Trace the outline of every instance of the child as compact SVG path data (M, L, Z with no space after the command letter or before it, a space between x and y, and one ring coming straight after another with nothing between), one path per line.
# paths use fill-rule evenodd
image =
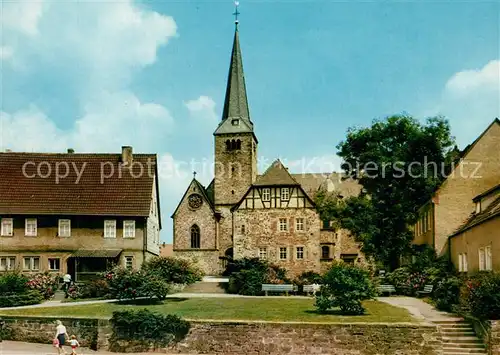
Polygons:
M76 348L79 347L79 342L77 340L75 335L72 335L71 338L70 343L72 350L72 355L76 355Z

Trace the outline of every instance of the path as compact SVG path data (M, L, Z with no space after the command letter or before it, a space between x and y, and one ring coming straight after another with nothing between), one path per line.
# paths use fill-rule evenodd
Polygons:
M9 341L0 342L0 355L52 355L57 354L57 350L51 345ZM115 353L98 351L94 351L87 348L79 348L77 352L80 355L124 355L123 353ZM127 353L126 355L151 355L151 353ZM71 347L64 347L69 355L71 352Z
M381 297L377 298L378 300L389 304L395 306L404 308L408 310L414 317L423 321L431 322L450 321L460 321L464 319L456 317L449 313L443 312L437 310L431 305L418 298L406 297L397 297Z

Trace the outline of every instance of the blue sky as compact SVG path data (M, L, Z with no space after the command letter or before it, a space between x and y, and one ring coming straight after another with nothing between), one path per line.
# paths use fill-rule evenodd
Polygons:
M163 223L162 240L171 241L171 214L191 177L191 161L206 162L195 166L202 183L208 184L211 179L213 133L221 114L234 28L232 1L116 1L110 2L33 0L11 2L0 0L2 4L0 58L2 80L0 90L0 148L18 151L41 151L62 152L71 146L78 152L119 152L122 145L132 145L135 152L156 152L160 160L160 183ZM251 116L256 128L263 168L278 156L296 172L328 171L339 167L335 147L343 138L348 127L369 125L372 119L405 111L421 119L441 113L449 119L460 147L467 145L499 114L500 2L422 2L242 1L240 5L240 36Z

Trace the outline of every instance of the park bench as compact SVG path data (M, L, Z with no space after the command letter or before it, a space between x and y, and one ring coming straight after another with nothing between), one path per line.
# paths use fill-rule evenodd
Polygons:
M389 293L389 295L396 292L395 287L392 285L379 285L378 288L378 290L380 294Z
M288 296L288 292L293 292L297 290L297 289L298 288L291 284L262 284L262 291L264 291L266 296L268 295L268 292L284 292Z
M417 295L419 296L430 295L432 293L433 289L433 285L425 285L423 290L421 291L417 291Z
M312 284L310 285L304 285L303 288L303 292L307 294L312 294L314 295L320 290L321 286L322 285L316 284Z

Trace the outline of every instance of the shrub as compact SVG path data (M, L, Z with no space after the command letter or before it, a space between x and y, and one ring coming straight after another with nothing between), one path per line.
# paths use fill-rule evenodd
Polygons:
M154 275L162 279L167 283L184 284L191 284L201 280L203 276L203 272L192 264L190 261L183 259L171 257L163 257L156 257L144 263L142 267L145 273Z
M161 315L145 309L136 311L122 311L114 312L110 321L112 326L113 332L110 341L111 351L118 351L131 350L130 343L135 344L134 350L141 351L146 351L153 347L154 348L167 347L170 343L180 341L186 336L190 328L190 323L174 315Z
M436 307L440 310L450 312L455 310L455 308L459 303L461 281L458 277L451 276L451 277L443 279L437 282L432 297L435 303Z
M227 265L225 270L222 275L225 276L229 276L233 274L239 272L243 270L252 270L256 269L265 272L269 269L269 264L265 261L258 258L241 258L243 259L238 259L230 261Z
M0 295L11 293L23 293L29 290L28 284L28 278L19 272L15 271L9 271L0 275Z
M162 279L156 276L149 275L145 275L141 286L139 289L139 294L144 297L153 298L155 297L160 300L165 300L168 294L171 293L172 288L171 285Z
M500 319L500 273L494 272L484 272L471 277L463 284L461 291L461 301L462 309L468 312L475 317L484 320L490 319L492 320L496 320Z
M306 271L297 277L294 282L295 284L299 285L320 284L322 281L322 276L318 273L311 271Z
M144 278L144 274L137 270L131 270L124 268L118 267L111 272L106 275L106 278L109 284L110 296L119 300L126 299L134 299L141 296L140 291L143 284Z
M44 273L32 275L27 284L30 289L37 290L43 295L44 299L48 299L52 298L54 294L57 289L59 277L60 276L56 275L46 272Z
M363 314L365 310L361 303L361 301L373 298L376 294L375 288L371 280L369 271L359 267L346 264L342 262L334 262L328 272L324 275L323 279L321 292L316 297L316 301L315 305L319 312L325 313L328 309L339 307L342 314L349 315L358 315Z
M41 303L44 299L43 295L39 291L35 290L29 290L19 293L2 293L0 297L0 307L15 307L29 305L37 304Z

